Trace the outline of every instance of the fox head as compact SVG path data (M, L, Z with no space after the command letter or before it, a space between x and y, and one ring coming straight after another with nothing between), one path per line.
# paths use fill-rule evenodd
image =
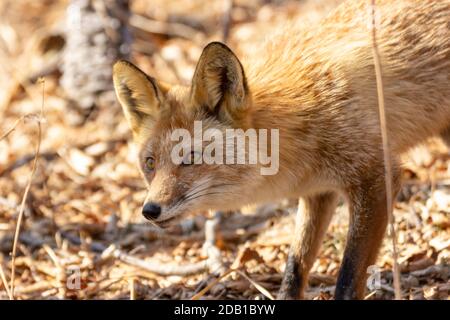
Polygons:
M172 133L179 128L194 136L194 123L201 121L203 132L209 128L223 132L231 128L247 128L251 126L251 112L252 100L243 68L235 54L224 44L213 42L205 47L198 62L190 87L167 85L149 76L128 61L118 61L114 66L113 77L116 94L122 106L139 150L138 155L141 171L148 186L148 195L143 208L143 215L156 224L164 227L185 214L215 209L226 210L236 209L251 202L255 191L253 187L262 182L258 164L197 164L205 145L200 141L200 149L186 153L178 163L174 163L172 155L179 142L173 140ZM186 150L191 150L189 145Z

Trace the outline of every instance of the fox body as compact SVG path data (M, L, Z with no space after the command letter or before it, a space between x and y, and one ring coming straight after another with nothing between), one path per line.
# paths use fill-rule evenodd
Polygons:
M353 0L344 3L314 30L285 29L266 43L256 55L240 61L226 45L215 42L206 46L199 60L190 87L169 86L150 77L128 62L120 61L114 66L114 80L116 92L140 149L138 161L150 191L142 212L155 223L163 227L186 214L212 209L233 210L249 204L296 197L300 198L295 230L279 298L290 299L302 298L308 274L341 194L349 202L350 222L346 247L336 286L335 299L363 298L368 266L374 263L387 225L387 213L383 153L371 40L369 7L366 0ZM377 41L382 65L387 123L393 169L393 185L395 194L400 187L398 157L407 149L433 135L450 136L450 0L378 0L376 10ZM185 163L174 164L170 156L175 143L171 138L171 132L179 127L193 132L195 121L202 121L204 128L213 128L222 131L231 128L279 129L279 169L276 175L260 175L260 164L212 164L190 165L195 154Z

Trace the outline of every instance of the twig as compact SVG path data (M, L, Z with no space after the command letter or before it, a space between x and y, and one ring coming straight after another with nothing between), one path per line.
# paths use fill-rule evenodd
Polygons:
M371 0L371 15L372 21L371 25L372 33L372 45L377 87L378 101L380 120L383 148L385 172L386 196L388 218L389 220L389 229L392 240L393 254L394 288L396 301L401 299L401 289L399 265L397 261L398 257L397 248L397 241L394 223L395 222L392 210L393 209L392 192L392 174L391 159L388 136L387 125L387 121L385 109L385 102L382 75L382 71L376 35L376 23L375 19L376 0Z
M90 249L95 252L102 252L102 258L105 259L112 256L127 264L134 266L155 274L166 276L175 275L186 276L205 272L208 268L208 261L206 260L191 264L185 265L171 265L150 261L146 261L126 253L112 245L107 247L98 242L92 242L90 245ZM61 236L65 238L74 244L81 245L81 239L66 232L61 232Z
M368 300L378 292L375 290L371 292L363 298L365 299L363 300Z
M430 277L439 276L443 278L448 278L450 275L450 266L446 265L434 265L421 270L419 270L413 271L409 274L415 277Z
M208 269L208 265L207 260L201 261L197 263L190 264L184 265L172 265L164 264L157 262L146 261L133 256L127 254L118 249L114 249L112 253L113 256L126 263L153 273L165 276L175 275L186 276L200 273L204 272Z
M136 300L136 295L135 282L135 278L133 277L132 276L129 280L130 296L130 300Z
M4 272L2 264L0 262L0 274L2 282L6 292L7 292L8 296L10 300L13 300L13 297L9 288L7 280L5 275Z
M230 269L213 281L203 289L190 298L192 299L190 300L197 300L201 298L203 296L213 287L218 283L224 278L236 270L234 269Z
M248 281L260 292L266 297L271 300L274 300L274 298L270 293L269 291L249 277L246 273L239 270L240 269L231 268L219 277L213 281L203 289L192 297L191 300L197 300L201 298L203 296L213 287L223 279L233 272L235 272L244 278Z
M19 123L23 120L25 116L21 116L23 117L18 118L10 129L5 132L0 138L0 141L6 138L9 134L13 132Z
M129 265L131 265L152 273L164 276L176 275L183 276L198 274L210 270L212 265L215 265L208 259L195 263L183 265L173 265L151 261L147 261L126 253L112 245L107 247L97 241L90 244L90 250L97 252L102 252L102 258L105 259L112 256ZM71 242L77 245L81 245L81 239L66 232L61 232L62 236Z
M244 272L241 271L237 269L235 271L240 275L250 282L254 287L266 297L271 300L275 300L274 298L269 291L252 279Z
M199 241L205 239L205 248L207 252L208 259L196 263L183 265L172 265L151 261L147 261L134 256L119 249L114 245L107 247L101 243L94 241L89 244L89 249L95 252L102 253L102 258L105 259L112 256L127 264L137 267L152 273L165 276L174 275L184 276L202 273L208 271L211 273L222 273L225 269L221 260L220 250L215 245L215 230L220 218L220 213L216 213L215 219L210 221L205 228L205 233L199 233L194 236L190 235L189 237L173 236L162 233L157 230L145 229L155 237L160 239L164 239L168 241L176 240L176 242L192 240L193 241ZM258 232L263 228L267 227L267 221L262 222L249 227L244 235L248 236ZM80 238L66 231L61 231L61 236L68 240L73 244L78 245L82 244ZM235 240L238 236L235 229L220 233L223 239ZM268 213L266 219L272 217ZM146 231L138 229L137 231ZM243 226L234 226L237 227L245 227Z
M165 22L153 20L137 14L133 14L130 19L130 25L136 28L150 33L157 34L161 34L170 36L175 37L179 37L192 40L197 38L200 33L196 30L190 27L183 24L171 22Z
M33 292L39 291L43 291L51 289L55 289L59 286L57 285L51 281L44 281L40 282L37 282L25 287L18 287L16 291L20 294L35 293Z
M38 134L35 155L32 168L27 185L24 192L20 208L15 231L12 251L11 274L11 296L14 300L14 291L15 269L15 262L17 247L20 231L21 222L22 222L25 205L28 194L31 187L33 177L36 170L39 156L41 141L42 131L41 124L43 117L44 100L45 92L45 79L40 79L42 86L42 100L40 114L39 118L37 122L38 128Z

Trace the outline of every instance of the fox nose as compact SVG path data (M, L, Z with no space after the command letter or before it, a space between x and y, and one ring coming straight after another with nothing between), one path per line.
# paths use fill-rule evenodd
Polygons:
M161 206L155 203L149 202L145 204L143 208L142 213L145 218L149 220L154 220L158 218L160 216L161 212Z

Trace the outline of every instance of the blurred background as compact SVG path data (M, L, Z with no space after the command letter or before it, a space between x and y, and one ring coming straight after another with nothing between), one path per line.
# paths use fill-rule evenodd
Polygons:
M11 252L22 200L32 171L36 145L40 140L40 154L25 202L15 261L14 299L211 299L267 299L275 296L280 284L294 221L295 200L229 213L219 213L209 220L207 213L200 213L165 231L156 229L142 220L140 210L146 193L136 165L130 133L112 89L111 66L119 58L128 58L153 77L171 83L189 84L202 49L208 42L215 40L226 42L239 56L257 54L254 49L274 28L290 20L311 28L342 1L336 0L285 1L281 0L129 0L1 0L0 5L0 241L0 299L11 298L12 259ZM404 185L395 208L399 255L404 299L448 299L450 288L449 276L450 242L450 154L443 142L437 139L415 149L404 158ZM342 203L330 228L312 272L307 298L331 300L347 231L347 207ZM373 275L379 281L377 287L371 287L367 299L392 299L392 247L387 237ZM214 283L229 268L238 269ZM42 130L41 140L38 134L38 122Z

